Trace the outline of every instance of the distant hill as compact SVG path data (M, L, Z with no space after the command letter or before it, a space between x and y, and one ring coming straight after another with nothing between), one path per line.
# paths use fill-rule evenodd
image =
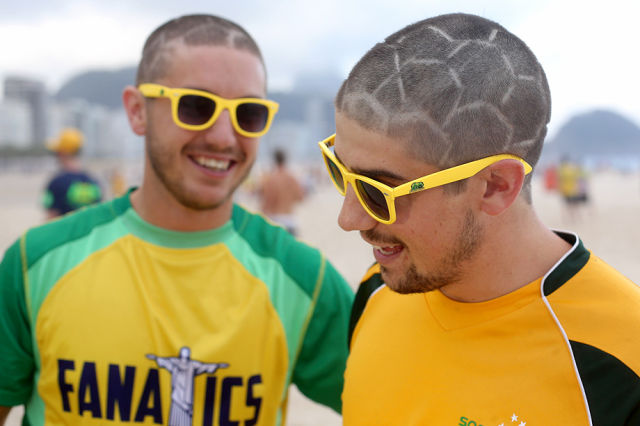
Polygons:
M123 89L126 85L135 84L135 76L137 68L135 66L112 71L103 70L89 71L78 75L72 78L62 86L55 96L57 101L64 101L74 99L84 99L91 103L101 105L111 109L121 108L122 104L121 98Z
M270 98L280 103L280 107L277 117L278 121L288 121L302 122L308 119L326 121L333 129L333 98L341 83L340 79L331 74L316 73L318 74L300 75L296 80L294 90L290 92L270 92ZM56 101L64 101L74 99L80 99L112 109L122 108L121 94L124 87L135 82L136 67L129 67L114 71L98 70L84 72L73 77L63 85L55 96ZM315 105L310 109L308 105L310 97L316 100ZM307 117L311 114L319 115L319 117Z
M549 161L556 161L564 155L569 155L575 159L596 158L610 158L631 157L640 158L640 127L635 123L621 115L609 110L596 110L575 116L562 126L555 137L546 144L543 150L543 160Z
M540 164L554 163L567 154L576 160L633 158L640 159L640 126L621 115L609 110L596 110L572 117L544 147ZM341 82L339 78L328 75L300 75L293 91L288 93L271 92L270 96L281 104L277 118L278 122L290 121L297 122L313 122L322 127L313 130L327 132L334 128L332 99ZM129 67L118 70L94 70L77 75L64 84L55 97L59 101L77 98L112 109L122 108L121 95L124 87L135 82L136 67Z

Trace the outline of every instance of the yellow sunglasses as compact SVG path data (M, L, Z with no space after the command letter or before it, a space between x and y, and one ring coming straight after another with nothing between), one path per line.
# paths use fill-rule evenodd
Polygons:
M318 143L331 179L341 195L346 195L347 182L351 184L359 201L368 214L378 221L384 224L393 224L396 219L395 198L465 179L473 176L488 166L502 160L509 159L514 159L519 161L523 164L526 174L530 173L532 168L527 162L516 156L508 154L494 155L436 172L408 182L392 188L387 185L365 176L349 172L344 165L339 162L330 148L335 144L335 134Z
M248 137L258 137L263 135L268 131L274 116L278 110L279 106L276 102L259 98L247 98L227 99L202 90L182 88L171 88L157 84L145 83L138 87L143 96L151 98L165 97L170 99L173 120L177 126L188 130L199 131L211 127L224 109L228 109L234 129L241 135Z

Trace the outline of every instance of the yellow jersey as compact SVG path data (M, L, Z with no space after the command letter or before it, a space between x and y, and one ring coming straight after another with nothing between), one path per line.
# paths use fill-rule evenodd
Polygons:
M343 396L344 425L527 426L640 425L640 288L588 251L574 234L560 234L574 246L545 276L507 295L481 303L462 303L451 300L438 291L403 296L385 287L376 264L367 274L356 297L352 319L351 353L347 363Z

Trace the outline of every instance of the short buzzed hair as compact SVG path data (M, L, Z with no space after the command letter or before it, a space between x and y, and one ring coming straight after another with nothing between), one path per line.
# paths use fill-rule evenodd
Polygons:
M551 112L549 87L542 67L526 44L495 22L476 16L464 14L448 14L424 20L404 28L374 46L355 66L341 87L335 101L336 110L365 128L407 142L408 149L428 163L444 168L496 154L507 153L519 156L534 166L539 159ZM530 203L530 174L525 181L523 192Z
M137 84L153 81L164 76L170 63L169 52L176 42L191 46L209 45L218 46L226 46L247 51L254 54L265 66L260 50L256 43L249 33L240 26L226 19L211 15L199 14L195 15L187 15L170 20L153 31L147 39L143 48L142 57L137 72L136 80Z

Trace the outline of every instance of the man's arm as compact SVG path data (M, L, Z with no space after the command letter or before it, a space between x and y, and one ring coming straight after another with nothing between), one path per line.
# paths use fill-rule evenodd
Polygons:
M35 367L31 337L31 326L25 298L25 287L23 281L23 265L20 248L20 240L7 250L0 264L0 343L0 388L0 406L9 407L24 404L28 401L32 394Z
M3 426L8 415L8 414L12 407L10 407L0 406L0 426Z
M329 262L323 259L325 263L324 278L315 306L313 315L306 331L301 351L297 360L293 375L293 381L303 394L315 401L333 408L336 412L341 413L341 396L344 378L343 377L348 354L347 339L349 319L354 296L353 292L344 279L333 267Z

